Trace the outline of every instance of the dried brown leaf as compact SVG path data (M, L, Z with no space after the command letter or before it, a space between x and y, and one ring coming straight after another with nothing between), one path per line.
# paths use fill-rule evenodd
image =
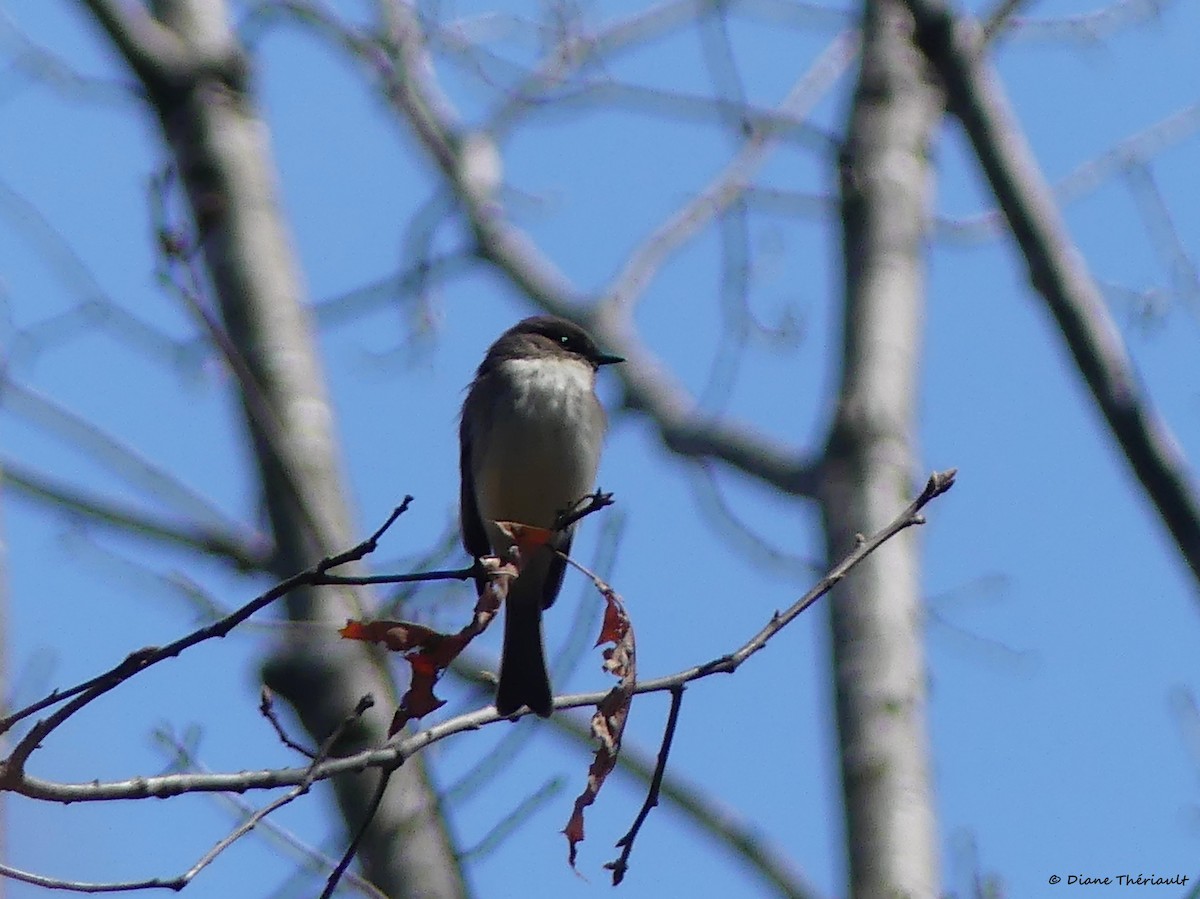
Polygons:
M589 767L586 786L575 801L573 811L563 831L569 843L568 859L571 866L575 867L578 843L584 839L584 810L594 802L607 777L616 765L636 683L636 646L632 625L621 599L609 586L600 584L606 603L605 616L597 646L607 642L615 645L604 649L604 669L621 679L598 705L591 722L592 734L600 744Z

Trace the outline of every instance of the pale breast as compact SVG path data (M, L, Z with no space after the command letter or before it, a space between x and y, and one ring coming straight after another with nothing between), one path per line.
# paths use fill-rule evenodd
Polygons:
M473 433L473 471L477 500L483 520L510 520L543 527L552 527L558 513L593 490L605 425L604 414L592 390L594 370L581 360L543 359L531 360L507 360L493 375L497 393L486 434Z

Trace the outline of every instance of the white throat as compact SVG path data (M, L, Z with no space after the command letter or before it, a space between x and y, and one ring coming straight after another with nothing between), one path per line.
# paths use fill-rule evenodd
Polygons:
M551 356L534 358L511 359L502 363L502 369L513 389L515 410L520 412L525 405L542 407L537 411L552 415L572 414L579 404L591 404L595 373L588 363L577 359Z

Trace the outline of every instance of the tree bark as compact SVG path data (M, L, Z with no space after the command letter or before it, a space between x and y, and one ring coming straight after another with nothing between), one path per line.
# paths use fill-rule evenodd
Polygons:
M915 420L924 282L922 251L931 200L930 144L942 112L940 93L926 79L924 62L912 41L912 20L899 0L866 0L861 65L840 166L845 291L842 380L820 479L820 498L830 560L851 548L857 535L872 532L888 520L911 492L916 465ZM860 899L911 897L934 899L939 893L937 834L930 770L916 536L909 530L871 556L835 590L829 608L851 895Z
M342 479L333 419L297 265L280 208L265 124L259 118L249 90L249 62L229 24L226 4L212 0L158 0L151 19L138 6L120 7L106 0L85 1L141 80L156 113L189 199L205 264L216 295L233 365L238 371L244 411L277 548L276 570L291 573L357 542ZM434 792L419 759L411 759L395 773L358 853L364 875L392 897L456 897L466 895L461 871ZM321 741L337 727L364 694L372 694L378 702L375 712L342 739L338 755L384 742L394 687L380 659L357 645L333 645L327 637L318 644L301 639L281 648L265 667L268 682L289 700L314 741ZM327 622L330 634L365 606L352 588L301 591L288 596L287 613L292 620ZM348 832L355 832L370 806L379 779L376 772L336 778L334 789Z

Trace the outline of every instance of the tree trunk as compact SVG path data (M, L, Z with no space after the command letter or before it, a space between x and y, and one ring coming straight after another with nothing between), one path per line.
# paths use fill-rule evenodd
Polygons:
M942 110L939 92L926 80L924 61L912 41L912 20L899 0L867 0L863 20L862 62L840 166L845 290L842 382L822 470L820 495L830 560L838 558L853 546L856 535L870 533L887 522L912 493L917 460L914 437L923 296L922 249L931 200L930 144ZM909 897L931 899L939 895L938 838L931 781L916 535L911 529L875 552L835 590L830 606L833 663L851 894L858 899Z
M86 1L144 84L189 197L199 239L242 390L242 400L277 548L277 571L291 573L358 541L346 503L333 421L299 272L279 205L266 127L257 114L248 88L249 62L231 29L225 4L214 0L160 0L153 5L155 21L135 7L119 7L104 0ZM365 875L392 897L455 897L465 895L465 886L436 797L418 757L398 769L358 853ZM379 705L337 748L339 755L382 743L395 691L381 660L358 645L333 645L327 637L317 645L305 640L290 643L265 665L269 682L288 699L315 742L330 734L365 694L373 694ZM296 591L287 598L287 613L293 620L327 622L330 635L364 606L353 589ZM377 772L336 778L333 786L348 832L354 832L366 814L378 782Z

